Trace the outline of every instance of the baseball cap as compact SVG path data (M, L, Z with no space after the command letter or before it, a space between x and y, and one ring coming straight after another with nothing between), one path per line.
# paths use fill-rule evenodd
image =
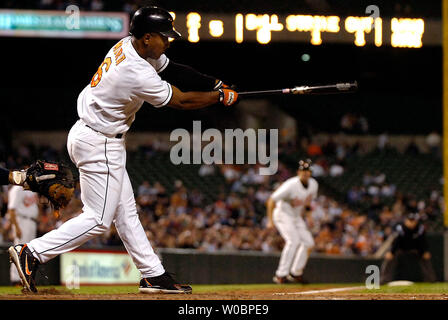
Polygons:
M310 171L312 170L311 166L312 162L310 159L304 159L306 160L301 160L299 161L299 165L298 170L305 171Z

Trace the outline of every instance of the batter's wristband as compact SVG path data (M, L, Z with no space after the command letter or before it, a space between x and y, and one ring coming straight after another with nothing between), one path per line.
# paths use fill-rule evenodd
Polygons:
M223 83L220 79L216 84L213 90L217 90L221 88L223 84Z

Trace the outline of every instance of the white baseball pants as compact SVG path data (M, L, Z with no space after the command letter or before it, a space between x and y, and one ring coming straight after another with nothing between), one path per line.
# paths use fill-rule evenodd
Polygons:
M315 246L312 235L308 230L301 216L292 216L274 208L273 219L274 224L285 241L284 247L282 251L278 267L276 271L276 276L280 277L284 277L290 274L290 273L296 276L302 275L304 269L308 260L309 254L308 250Z
M125 139L106 136L91 129L80 120L72 127L68 136L67 147L71 159L79 170L80 178L81 198L83 205L83 213L67 221L58 228L28 243L29 247L35 256L43 263L60 254L73 250L94 237L104 234L114 223L118 233L126 249L144 278L158 276L165 272L160 260L153 250L142 226L137 213L135 199L129 177L125 167L126 157Z

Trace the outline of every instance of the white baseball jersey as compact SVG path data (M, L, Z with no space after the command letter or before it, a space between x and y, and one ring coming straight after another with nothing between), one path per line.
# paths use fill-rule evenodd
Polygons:
M162 107L170 101L172 94L171 85L159 77L158 73L164 70L170 61L164 54L157 60L150 59L146 60L139 56L132 44L130 36L119 41L107 54L91 81L79 95L77 103L78 115L83 122L97 131L114 136L118 134L127 132L135 118L135 114L145 101L156 107Z
M24 190L22 186L12 186L8 193L8 209L14 209L17 216L20 218L37 219L39 211L38 206L38 198L37 194L33 192L28 190Z
M318 184L315 179L310 177L308 181L308 186L306 189L297 175L287 180L271 195L271 199L273 199L276 203L275 210L283 212L288 214L292 216L301 216L305 207L305 203L307 199L314 200L317 196L318 188ZM291 202L295 199L300 200L303 204L296 206L292 206Z

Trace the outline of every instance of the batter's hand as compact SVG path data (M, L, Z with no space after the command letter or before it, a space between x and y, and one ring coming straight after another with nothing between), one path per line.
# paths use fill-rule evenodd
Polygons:
M230 106L237 102L238 97L238 93L231 89L223 88L218 90L219 92L219 102L223 103L226 106Z

